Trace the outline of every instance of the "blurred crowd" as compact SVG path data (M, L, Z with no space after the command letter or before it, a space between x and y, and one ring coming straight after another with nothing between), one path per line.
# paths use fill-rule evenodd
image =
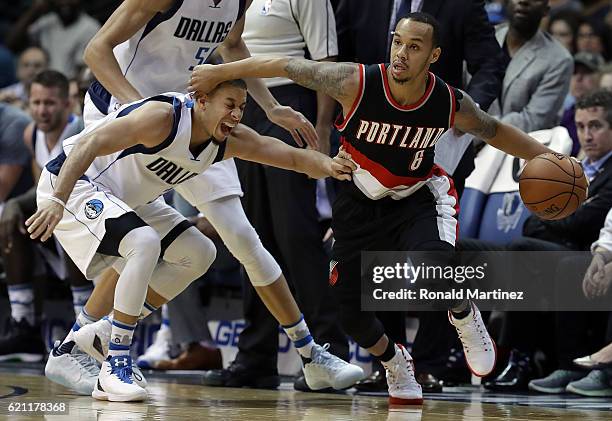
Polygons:
M353 61L368 64L388 61L389 33L402 13L424 10L441 22L442 57L431 70L451 84L468 92L481 108L528 133L560 127L567 129L565 151L581 160L590 183L588 200L573 215L560 221L542 221L532 216L525 220L520 234L501 245L464 237L457 247L467 250L582 251L591 254L563 272L581 300L609 298L612 279L612 13L611 0L450 0L254 0L247 13L243 38L252 55L265 54L302 55L316 60ZM45 163L61 152L61 140L81 131L83 99L95 76L82 59L89 42L120 2L115 0L19 0L0 11L0 264L4 278L1 301L11 309L0 343L0 360L42 361L48 351L40 333L42 298L70 293L77 316L93 288L62 251L58 243L42 244L28 239L22 222L35 211L34 186ZM176 194L167 197L179 211L189 216L196 227L219 243L220 251L212 271L162 310L162 324L152 345L138 360L141 367L159 370L205 369L207 385L273 387L279 384L276 358L278 327L245 278L236 260L224 248L208 220ZM329 228L335 187L329 181L307 184L299 177L281 189L285 173L273 173L257 164L237 164L245 195L242 205L267 247L282 267L315 334L331 344L335 355L349 359L349 345L339 326L331 298L324 293L332 234ZM612 396L612 316L606 312L492 313L487 315L499 349L498 369L483 382L486 389L500 392L530 390L546 393L570 392L588 396ZM393 341L406 344L406 316L419 318L419 329L411 346L418 381L426 392L441 392L443 386L470 383L470 372L445 312L404 313L384 312L379 315ZM245 329L240 337L238 357L228 366L211 340L205 321L216 316L205 312L199 290L212 284L222 289L243 286ZM325 152L335 154L339 137L333 126L334 108L283 79L266 82L279 101L302 112L315 126ZM450 172L461 195L483 149L477 139L465 146ZM386 391L385 371L375 364L371 375L356 386L361 391ZM265 116L256 107L248 106L243 121L259 130L266 130ZM249 201L253 196L267 197L266 214ZM313 212L302 212L301 197L312 197ZM266 23L263 19L271 10L281 18ZM297 377L295 389L309 390L302 378ZM533 275L534 282L552 282ZM304 7L304 1L316 3L314 7ZM460 207L469 206L467 194ZM316 28L328 27L326 34Z

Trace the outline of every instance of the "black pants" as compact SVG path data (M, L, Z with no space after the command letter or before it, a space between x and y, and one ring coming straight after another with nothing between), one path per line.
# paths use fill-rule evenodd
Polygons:
M577 369L573 364L573 359L592 354L608 343L603 341L609 312L598 312L580 311L564 312L560 311L555 313L555 328L557 359L560 369ZM582 290L582 282L587 268L591 260L589 256L579 255L562 259L557 268L557 275L554 280L556 289L561 294L570 294L575 297L576 303L582 303L583 308L589 308L589 303Z
M330 351L348 361L348 342L337 321L337 308L328 288L329 258L323 247L323 231L316 208L316 182L304 175L259 164L237 160L237 166L244 193L243 204L246 213L259 235L264 245L280 264L315 339L319 343L331 343ZM262 302L249 281L243 282L245 328L240 336L237 360L249 366L267 367L271 370L276 370L276 359L278 347L278 324ZM293 84L269 89L279 102L301 112L314 124L316 116L316 93ZM289 132L269 122L264 111L249 97L242 122L262 134L278 138L293 146L294 142Z
M425 186L403 200L394 200L387 198L374 201L363 196L351 182L346 182L342 187L333 205L333 220L332 224L336 241L333 248L333 259L336 263L332 278L333 290L340 306L340 318L343 328L361 346L365 348L372 347L384 333L384 328L374 312L361 310L361 296L360 251L365 250L446 251L450 252L455 249L450 243L441 240L437 219L436 201L432 193Z
M412 356L415 362L417 373L429 373L439 377L444 376L447 362L451 348L459 349L461 346L454 328L449 322L447 312L426 311L418 313L419 326L412 349ZM459 163L452 177L457 194L460 199L464 188L466 179L474 169L474 150L470 144ZM383 321L385 328L387 328L388 322ZM389 324L391 326L396 326L398 322ZM405 332L405 323L402 324Z

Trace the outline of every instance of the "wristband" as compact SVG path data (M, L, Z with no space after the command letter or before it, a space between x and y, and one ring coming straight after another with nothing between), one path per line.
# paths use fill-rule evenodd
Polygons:
M59 204L64 208L66 208L66 204L60 199L54 196L50 196L45 198L45 199L52 201Z

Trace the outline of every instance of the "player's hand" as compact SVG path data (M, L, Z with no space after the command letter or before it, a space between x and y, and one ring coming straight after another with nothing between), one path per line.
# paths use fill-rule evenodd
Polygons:
M224 80L220 76L220 71L223 66L217 65L204 64L195 66L194 70L192 71L188 89L188 92L195 92L197 97L210 92L220 83Z
M24 235L26 234L26 231L24 223L24 216L18 203L14 200L10 200L5 203L0 219L0 246L6 254L11 251L13 244L13 239L14 235L17 231Z
M50 238L55 228L62 218L64 210L63 206L60 204L50 200L45 200L39 208L25 223L31 239L40 238L43 242Z
M593 256L590 266L588 268L583 281L583 292L588 299L592 299L606 295L612 283L612 253L606 252L596 251Z
M278 104L267 111L267 116L270 121L284 128L289 131L297 145L304 147L304 140L307 146L316 150L318 149L318 136L316 131L312 124L299 112L294 110L290 107Z
M351 159L351 155L347 152L341 149L335 157L331 159L331 167L329 175L339 180L343 180L350 181L352 178L352 172L357 169L356 165Z

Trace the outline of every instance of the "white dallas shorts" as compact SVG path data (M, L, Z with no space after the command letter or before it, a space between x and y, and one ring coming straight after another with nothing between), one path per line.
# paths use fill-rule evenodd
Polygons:
M243 192L240 184L234 159L228 159L216 163L211 166L203 173L177 186L176 190L191 204L195 206L223 198L236 195L242 196ZM105 117L105 115L96 107L88 92L85 96L83 116L85 127ZM109 111L115 110L119 105L112 96Z
M67 202L63 217L54 230L54 234L67 254L71 257L75 264L88 279L92 279L114 264L119 257L101 254L97 252L99 246L106 233L106 221L133 211L147 224L156 230L162 240L175 226L187 220L183 216L165 202L162 196L152 202L133 209L116 197L109 191L103 191L84 179L79 179L76 184L74 189ZM41 174L37 190L37 202L38 206L53 193L57 177L44 168Z

